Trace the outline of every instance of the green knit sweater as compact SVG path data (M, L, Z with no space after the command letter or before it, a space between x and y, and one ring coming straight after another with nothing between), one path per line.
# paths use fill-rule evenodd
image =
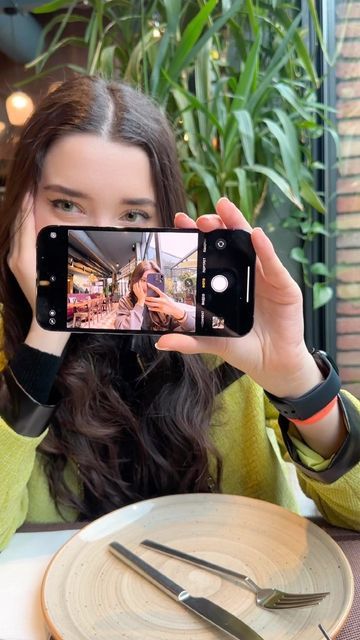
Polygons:
M264 394L263 390L247 376L243 376L225 389L217 398L211 424L212 438L223 459L222 492L247 496L276 503L297 512L297 505L288 480L288 468L284 461L288 458L277 421L278 414ZM39 523L54 523L62 520L49 493L48 484L44 470L42 457L37 450L39 445L46 436L47 430L41 436L32 438L18 435L0 417L0 549L5 547L13 534L24 522ZM301 486L307 496L314 500L319 510L329 522L339 526L360 530L360 462L331 485L306 476L302 471L298 473ZM304 443L292 438L302 463L316 470L322 471L330 463L308 448ZM66 470L67 481L74 491L81 493L81 487L74 467L69 464ZM62 518L70 522L76 520L77 514L67 509ZM356 415L360 417L360 402L348 394L356 409ZM0 352L0 371L6 362ZM209 460L211 473L213 461Z

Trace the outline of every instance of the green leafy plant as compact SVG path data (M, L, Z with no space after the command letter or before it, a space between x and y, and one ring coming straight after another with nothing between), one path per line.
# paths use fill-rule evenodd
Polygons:
M191 214L195 215L212 210L220 195L225 194L237 203L252 225L270 202L277 212L279 223L295 233L296 243L290 256L302 266L305 283L313 287L314 306L318 307L327 302L333 293L329 283L332 276L324 263L311 264L307 256L307 245L319 234L327 234L322 218L325 214L325 204L314 188L314 173L321 170L312 157L312 141L329 128L337 142L327 118L328 110L316 100L320 81L305 43L297 0L200 0L196 1L162 0L128 2L124 0L89 0L87 12L79 12L77 2L57 0L37 9L37 13L54 13L43 32L47 47L28 67L34 69L36 76L50 72L49 61L58 49L69 45L84 47L84 66L67 65L71 70L80 73L101 72L104 76L125 80L139 86L160 103L174 125ZM321 43L321 34L313 0L307 1ZM75 24L77 35L70 35Z

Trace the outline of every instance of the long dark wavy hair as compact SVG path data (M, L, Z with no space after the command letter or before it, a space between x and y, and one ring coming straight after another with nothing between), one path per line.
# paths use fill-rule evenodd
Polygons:
M64 505L75 508L83 520L94 517L137 500L174 493L208 491L208 455L216 461L215 487L220 488L221 460L209 437L209 424L217 391L217 379L200 356L183 356L177 353L158 353L149 337L138 338L134 349L132 337L115 335L71 335L55 385L61 399L53 417L50 430L41 447L51 493L60 512ZM145 151L150 161L158 211L163 226L172 227L174 212L185 209L185 200L173 133L161 110L135 88L89 76L70 79L46 96L23 128L7 180L5 199L0 217L0 300L3 304L4 342L3 347L7 358L11 358L28 333L32 317L31 309L7 263L12 230L26 192L36 195L45 156L53 143L66 134L85 132L139 147ZM73 465L83 489L78 496L65 482L64 470L68 463Z

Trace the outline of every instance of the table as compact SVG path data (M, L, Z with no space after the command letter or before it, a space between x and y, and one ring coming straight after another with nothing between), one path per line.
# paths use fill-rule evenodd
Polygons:
M320 518L312 518L312 521L322 527L340 546L347 558L351 566L354 577L354 581L355 591L353 605L348 618L342 630L338 635L336 640L359 640L360 636L360 533L343 529L332 527L326 523Z
M71 530L68 525L51 525L44 530L44 525L36 526L24 526L13 538L8 547L0 556L0 640L49 640L44 629L43 620L40 603L40 586L45 569L52 556L74 533L74 528L79 529L79 524ZM319 518L311 518L317 525L322 527L339 545L345 554L353 570L355 586L355 594L353 606L345 625L336 640L360 640L360 533L332 527Z

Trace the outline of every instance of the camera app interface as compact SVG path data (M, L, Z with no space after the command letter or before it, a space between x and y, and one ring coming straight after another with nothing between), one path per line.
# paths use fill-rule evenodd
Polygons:
M120 232L108 230L84 230L68 229L67 309L67 328L145 331L195 331L198 252L198 236L197 232L179 233L138 230L124 230Z

